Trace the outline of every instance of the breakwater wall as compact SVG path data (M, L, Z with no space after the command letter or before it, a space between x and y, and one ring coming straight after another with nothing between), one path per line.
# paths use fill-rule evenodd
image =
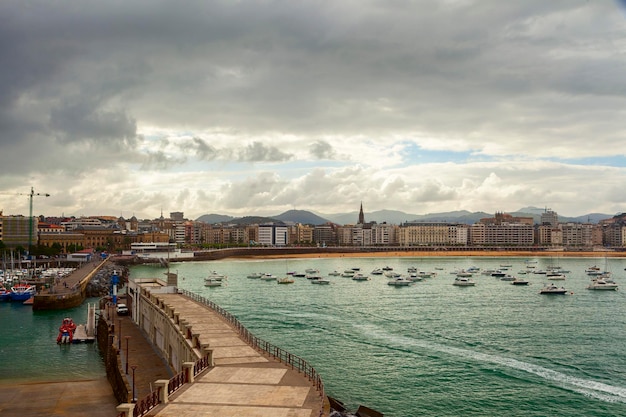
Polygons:
M71 275L65 278L64 285L58 284L54 285L46 292L35 294L33 301L33 310L58 310L71 308L81 305L85 299L87 294L87 286L91 280L108 261L108 259L98 262L90 262L72 273Z
M102 353L108 380L112 388L114 396L119 403L124 403L131 402L132 398L132 388L123 374L121 357L116 338L114 324L105 314L100 316L97 327L97 341L100 352Z

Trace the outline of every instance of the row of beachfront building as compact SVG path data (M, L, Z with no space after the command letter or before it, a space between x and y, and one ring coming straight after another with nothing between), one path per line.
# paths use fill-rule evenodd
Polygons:
M278 222L242 225L236 224L211 224L185 219L182 212L170 213L170 217L151 220L128 219L102 216L77 218L31 218L20 216L0 216L0 240L6 248L19 247L59 248L64 252L87 248L114 252L130 249L132 243L173 242L182 245L196 246L207 245L247 245L280 246L300 245L339 246L460 247L534 247L590 248L599 246L626 247L626 220L620 216L597 223L558 222L558 214L547 210L537 225L532 217L514 217L505 213L496 213L494 217L485 218L473 224L434 222L407 222L398 225L384 223L366 222L361 210L357 223L349 225L340 225L329 223L319 225L289 224Z

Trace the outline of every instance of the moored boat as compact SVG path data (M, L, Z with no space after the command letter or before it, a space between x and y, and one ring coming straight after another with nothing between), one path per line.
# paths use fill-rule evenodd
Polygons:
M10 300L11 292L12 291L7 290L4 286L0 286L0 301L5 301Z
M365 275L360 273L356 273L352 278L352 280L359 281L368 281L369 279L369 277Z
M453 281L453 285L458 286L475 286L476 282L471 279L467 277L459 276Z
M618 284L613 281L602 279L595 279L597 280L593 280L589 286L587 286L587 289L592 290L618 290Z
M227 276L223 274L218 273L215 271L211 271L205 279L216 280L221 281L227 279Z
M397 286L406 286L410 285L414 282L410 280L400 276L401 277L396 277L392 279L390 279L387 283L388 285Z
M540 290L540 294L555 295L563 295L567 293L567 290L563 287L558 287L554 284L551 283Z
M284 278L279 278L276 280L278 284L291 284L295 282L296 281L292 278L288 277L282 277Z
M205 278L205 281L204 286L207 287L217 287L222 286L222 280L217 279Z
M76 325L71 318L63 318L62 324L59 328L59 333L57 337L57 344L71 344L73 341L74 334L77 326Z
M29 299L36 294L36 287L28 284L17 284L12 286L10 296L11 301L25 301Z

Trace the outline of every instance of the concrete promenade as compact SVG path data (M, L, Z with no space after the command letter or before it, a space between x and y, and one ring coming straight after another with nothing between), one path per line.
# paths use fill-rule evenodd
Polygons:
M133 378L132 364L137 366L134 373L135 395L136 398L142 398L149 394L154 387L155 381L162 379L170 379L173 375L163 358L158 354L151 343L146 339L145 335L131 319L129 316L114 316L115 332L117 337L121 336L121 347L120 352L123 371L132 390ZM128 373L126 373L126 363L128 360ZM125 298L121 298L120 302L125 302Z
M169 402L152 409L147 415L159 417L216 416L223 417L315 417L328 415L328 409L325 402L313 383L302 373L264 353L256 350L247 344L239 335L236 329L220 315L204 305L180 294L158 294L157 296L177 312L193 329L203 344L208 343L213 352L214 366L199 375L192 384L187 384L169 398Z

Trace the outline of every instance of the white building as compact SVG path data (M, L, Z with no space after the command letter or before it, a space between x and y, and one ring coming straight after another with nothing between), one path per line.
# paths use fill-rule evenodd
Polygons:
M289 228L285 225L264 224L258 226L258 243L262 245L273 246L285 246L289 244Z

